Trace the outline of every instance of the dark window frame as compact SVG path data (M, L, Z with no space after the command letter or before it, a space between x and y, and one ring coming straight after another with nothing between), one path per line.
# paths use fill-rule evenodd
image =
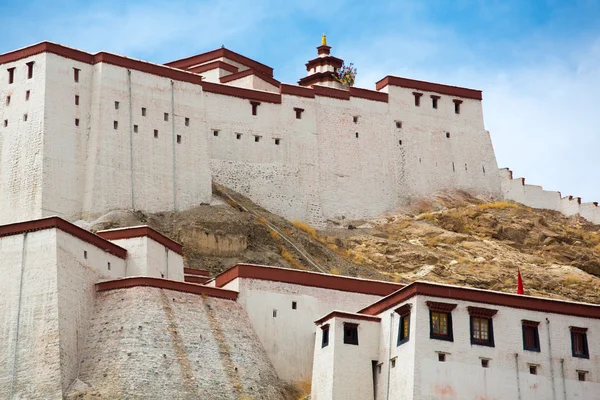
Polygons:
M454 104L454 108L455 114L460 114L460 107L463 102L462 100L455 99L453 100Z
M27 74L27 79L32 79L34 75L34 66L35 62L33 61L31 61L26 63L28 69Z
M296 108L293 108L295 112L296 118L296 119L300 119L302 118L302 114L304 111L304 109L303 108L299 108L295 107Z
M538 327L540 323L535 321L522 320L522 332L523 346L523 350L535 352L541 352L541 349L539 337L539 331ZM532 346L528 345L530 341L534 342ZM530 340L527 339L530 337ZM530 334L527 333L530 332Z
M432 108L434 109L438 109L439 103L440 98L441 100L441 96L435 95L430 95L430 96L432 100Z
M570 327L571 342L572 356L578 358L589 359L589 350L587 338L587 328L574 327ZM575 338L580 336L581 340L581 351L577 350L575 344Z
M497 310L485 308L469 306L467 307L470 317L469 323L470 329L470 341L472 345L478 345L491 347L495 347L493 324L493 317L497 314ZM476 320L487 321L487 339L481 339L475 337L475 324Z
M416 107L420 107L420 100L423 95L423 93L416 92L412 92L412 93L414 96L414 104Z
M357 345L359 345L358 334L358 324L354 323L343 322L343 340L344 344Z
M399 315L399 325L398 330L397 347L409 341L410 337L410 318L411 304L405 304L394 311ZM404 325L407 324L407 331L405 334Z
M7 68L8 76L8 84L13 84L14 82L15 77L16 67L10 67L12 68Z
M443 303L428 301L426 303L429 309L429 317L430 335L430 339L434 339L448 341L453 342L453 333L452 310L456 309L456 304ZM446 315L447 327L447 334L434 333L433 313L437 313L441 315Z
M257 110L258 106L262 103L254 101L250 101L250 103L252 107L252 115L255 116L257 115Z
M328 324L321 326L322 331L322 335L321 348L327 347L329 344L329 335L330 325Z

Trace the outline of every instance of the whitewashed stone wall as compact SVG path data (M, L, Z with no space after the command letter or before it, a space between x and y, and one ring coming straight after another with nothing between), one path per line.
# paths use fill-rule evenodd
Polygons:
M147 236L143 236L126 239L110 240L113 243L127 250L127 269L124 276L147 276L167 279L171 280L184 281L184 265L182 256L171 250Z
M397 347L398 319L395 315L392 336L392 357L397 356L395 368L391 368L390 389L390 398L418 400L449 399L518 399L517 372L518 364L521 400L552 399L553 387L557 398L562 398L564 390L561 365L564 370L567 398L594 400L600 399L600 321L594 319L517 309L507 307L423 296L412 299L410 340ZM457 304L456 308L452 313L454 342L429 339L429 310L426 304L428 300ZM471 345L468 306L489 308L499 310L493 318L495 347ZM383 362L381 380L378 379L377 398L384 398L387 381L386 373L389 363L387 355L389 343L389 315L394 310L388 310L380 314L382 328L379 360ZM586 327L590 358L586 359L572 357L571 349L570 326ZM538 328L541 352L524 351L521 324L522 319L541 322ZM578 381L577 370L588 371L585 382ZM538 365L538 375L529 374L529 363ZM483 369L480 358L489 358L489 367ZM438 352L446 353L446 362L438 362ZM551 357L548 340L548 325L550 330ZM515 364L515 354L519 355ZM411 373L414 379L411 384Z
M270 281L256 279L236 278L222 288L239 291L238 302L244 307L257 334L280 378L289 381L308 379L312 377L315 337L315 333L321 330L313 323L319 318L336 309L345 309L358 310L381 298L381 296L349 292ZM297 309L292 309L292 301L296 301Z
M4 278L0 283L2 306L0 310L0 342L4 344L0 352L0 397L8 397L12 386L15 398L39 399L60 398L77 376L81 349L93 308L95 291L94 285L98 280L122 276L125 272L125 261L90 244L56 229L47 229L34 232L0 238L0 256ZM17 320L19 333L17 342ZM110 261L111 269L107 269Z
M533 208L547 209L561 212L567 216L578 215L595 224L600 224L600 209L597 202L591 202L581 203L581 198L570 196L562 197L560 192L544 190L541 186L525 184L525 179L521 178L513 179L512 172L507 168L499 169L502 191L505 199L511 200Z

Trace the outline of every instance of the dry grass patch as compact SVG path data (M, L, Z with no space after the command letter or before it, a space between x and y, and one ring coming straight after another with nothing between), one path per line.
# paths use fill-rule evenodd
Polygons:
M498 202L485 203L479 204L475 206L480 210L497 209L506 209L511 208L515 209L519 208L523 208L523 206L513 203L505 201L496 201Z
M298 220L296 220L292 221L292 223L295 227L303 231L313 238L313 239L317 239L317 234L316 229L311 226L310 225L305 223Z

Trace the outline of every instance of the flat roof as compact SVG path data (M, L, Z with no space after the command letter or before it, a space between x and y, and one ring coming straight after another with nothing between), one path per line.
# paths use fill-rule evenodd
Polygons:
M501 292L419 281L410 284L362 309L357 313L368 315L377 315L415 296L427 296L480 303L541 312L561 314L589 318L600 319L600 305L585 303L551 299L547 298L513 294Z
M357 278L292 269L251 264L238 264L215 277L216 287L221 287L237 278L257 279L335 290L367 294L385 296L396 291L405 286L401 284L390 282Z
M95 233L101 237L108 240L112 240L129 239L139 237L148 237L176 253L182 255L182 245L150 227L146 225L142 225L140 226L119 228L99 231Z

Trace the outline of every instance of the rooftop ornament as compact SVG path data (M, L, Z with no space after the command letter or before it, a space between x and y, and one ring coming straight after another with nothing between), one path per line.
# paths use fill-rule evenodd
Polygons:
M348 65L342 64L342 66L336 70L336 80L342 84L346 87L352 87L354 84L357 72L357 69L353 65L355 64L351 63Z

